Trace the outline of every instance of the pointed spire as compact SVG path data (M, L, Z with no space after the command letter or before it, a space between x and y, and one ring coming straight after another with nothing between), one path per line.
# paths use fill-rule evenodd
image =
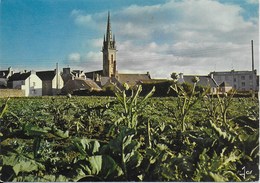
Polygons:
M106 39L108 39L105 41L109 42L112 38L112 34L110 22L110 12L108 11L107 27L107 34L106 37L107 35Z

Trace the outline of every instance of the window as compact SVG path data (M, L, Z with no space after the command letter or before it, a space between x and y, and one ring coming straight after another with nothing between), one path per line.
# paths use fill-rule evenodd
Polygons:
M253 78L253 76L251 75L249 75L249 79L252 80Z
M234 78L233 81L236 82L236 78Z
M228 80L229 78L229 76L227 74L225 77L225 80Z
M245 76L241 76L241 79L244 80L245 80Z
M32 85L35 86L36 86L36 83L34 81Z
M238 88L236 87L238 86L234 85L234 89Z
M242 82L242 86L244 87L245 86L245 82Z

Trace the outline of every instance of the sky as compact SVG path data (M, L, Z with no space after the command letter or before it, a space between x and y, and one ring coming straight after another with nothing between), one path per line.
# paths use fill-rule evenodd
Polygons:
M115 36L117 49L117 68L120 73L145 73L149 71L152 78L170 78L171 72L182 73L186 75L206 75L213 71L252 70L252 63L251 40L254 41L254 53L255 67L258 73L259 63L259 0L125 0L4 0L0 0L0 70L4 70L11 66L15 71L28 70L54 70L57 62L60 69L68 66L72 69L79 69L87 72L102 69L102 50L103 37L106 31L107 15L110 10L112 32Z

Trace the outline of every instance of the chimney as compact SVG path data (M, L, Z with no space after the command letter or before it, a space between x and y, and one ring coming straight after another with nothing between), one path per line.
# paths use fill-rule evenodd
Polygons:
M63 74L70 74L70 68L63 68Z
M183 73L179 73L180 80L181 79L183 79Z
M9 67L8 69L9 77L13 75L14 72L12 68L13 67Z

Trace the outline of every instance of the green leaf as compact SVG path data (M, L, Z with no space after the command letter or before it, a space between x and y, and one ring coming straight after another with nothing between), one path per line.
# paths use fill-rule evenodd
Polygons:
M13 166L13 169L16 175L20 174L18 173L21 172L29 172L36 171L42 169L44 169L44 166L42 164L38 163L33 160L29 160L27 161L23 161L19 162Z
M143 159L143 156L137 151L134 152L130 154L130 157L129 155L127 159L126 157L126 164L128 169L133 170L134 170L138 167L139 167Z
M73 140L74 145L77 147L81 154L88 155L93 155L99 151L100 145L98 141L97 140L82 138L77 138Z
M121 176L123 173L122 169L121 169L111 157L106 155L95 155L97 156L93 156L86 158L86 164L81 164L81 166L83 169L83 170L87 172L86 177L92 175L100 177L100 179L105 180L109 179L110 180L115 180L115 178Z
M212 179L216 182L223 182L227 181L224 177L218 174L210 172L209 174L211 178L214 178Z
M66 131L65 132L59 129L56 129L54 133L54 135L55 135L62 138L68 138L69 136L69 131L68 130Z
M46 128L41 128L37 126L30 123L26 123L23 127L23 129L27 135L32 136L38 136L47 134L50 129L51 131L51 128L45 127Z
M97 175L98 175L102 168L102 156L100 155L96 156L92 156L87 159L89 161L90 165L90 167L89 167L91 171L90 174Z

